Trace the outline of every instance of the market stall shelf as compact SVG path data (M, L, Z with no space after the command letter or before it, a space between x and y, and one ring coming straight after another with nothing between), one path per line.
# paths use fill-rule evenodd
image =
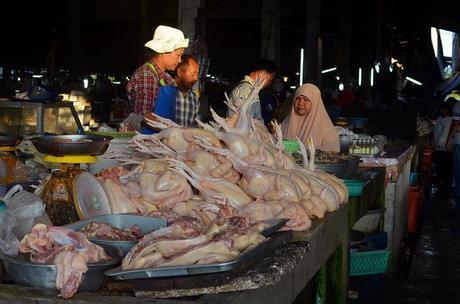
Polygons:
M407 210L409 183L409 179L411 167L411 162L415 152L415 146L401 146L399 147L389 148L386 156L381 158L363 158L360 167L364 168L385 167L386 172L385 185L385 206L384 229L388 234L388 248L391 252L391 258L388 270L389 273L394 273L399 256L401 244L406 231L407 221Z

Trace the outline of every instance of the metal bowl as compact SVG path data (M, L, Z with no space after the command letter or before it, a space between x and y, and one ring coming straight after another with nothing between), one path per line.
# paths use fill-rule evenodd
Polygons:
M348 163L345 174L344 173L344 178L351 179L355 174L359 166L360 161L360 157L356 156L350 156L348 157L352 157L347 161Z
M16 146L20 143L21 139L16 137L13 137L4 133L0 132L0 147L3 146Z
M342 162L338 163L335 163L315 164L316 169L319 170L323 171L330 174L334 175L339 178L343 178L344 177L347 170L348 164L348 162Z
M109 214L107 215L101 215L66 225L64 227L78 231L79 231L91 222L102 223L106 223L116 228L121 229L127 228L135 225L139 226L142 236L152 231L167 227L167 220L164 218L159 218L130 214ZM122 250L124 255L129 252L134 245L138 243L138 240L126 241L105 240L89 237L92 242L101 246L106 245L118 247Z
M43 136L32 138L31 141L35 147L40 153L57 156L72 155L101 155L106 151L112 138L111 136L88 135L46 135L48 136Z
M55 264L38 264L27 261L24 256L16 257L7 256L0 253L0 258L1 258L6 271L10 276L14 280L15 284L35 287L37 288L56 289L56 282L57 270ZM110 246L102 246L107 254L111 256L112 260L102 263L92 263L88 264L88 271L84 273L78 291L95 291L101 287L106 278L104 272L115 267L121 260L120 250L118 248Z

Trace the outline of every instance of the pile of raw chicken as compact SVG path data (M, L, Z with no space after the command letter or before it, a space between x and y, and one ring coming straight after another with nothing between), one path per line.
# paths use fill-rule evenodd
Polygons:
M140 213L146 215L167 217L168 227L146 234L123 259L122 268L126 270L131 269L213 263L233 260L246 250L258 245L266 239L260 233L264 227L260 221L278 218L289 219L284 230L305 231L311 227L311 219L323 218L326 212L336 211L348 198L347 188L342 181L331 175L314 169L315 150L311 139L308 143L309 157L303 143L299 141L304 166L298 166L292 156L284 151L281 128L275 123L276 136L271 135L264 125L248 116L247 112L263 84L257 80L253 91L247 100L231 102L227 97L226 103L236 114L226 120L211 110L215 122L207 124L197 121L201 128L183 128L169 120L156 116L154 120L147 120L148 124L162 131L152 135L137 135L130 141L130 146L112 156L122 162L124 166L108 168L102 171L97 176L108 196L113 213ZM56 285L63 297L71 297L77 290L88 263L106 261L110 258L101 247L89 242L83 233L70 231L66 229L38 224L21 242L20 252L31 254L31 261L38 263L54 263L57 267L58 275ZM134 231L116 231L109 225L94 223L83 232L91 237L114 239L124 239L124 234L137 235ZM239 109L234 104L243 104Z
M136 135L130 142L131 148L120 151L114 157L125 164L121 167L109 168L99 173L98 177L108 195L113 213L137 212L147 215L168 217L170 225L167 230L154 232L145 236L124 259L123 268L127 269L222 261L232 259L239 251L235 246L235 235L243 235L251 225L246 225L246 231L240 229L238 234L231 224L215 224L226 219L240 222L243 217L248 223L275 218L289 219L284 230L305 231L311 227L311 219L324 217L325 213L336 211L340 205L347 202L348 192L345 184L334 176L314 169L315 150L312 139L308 141L309 157L303 143L299 142L304 161L302 166L297 165L292 156L284 151L281 128L275 123L276 136L271 135L262 123L249 117L247 113L263 83L258 80L252 93L245 101L234 103L227 98L226 103L236 114L226 119L220 117L211 109L214 121L208 124L197 121L201 128L183 128L172 121L157 116L147 120L149 125L162 131L152 135ZM239 249L258 243L259 237ZM234 104L243 104L239 109Z

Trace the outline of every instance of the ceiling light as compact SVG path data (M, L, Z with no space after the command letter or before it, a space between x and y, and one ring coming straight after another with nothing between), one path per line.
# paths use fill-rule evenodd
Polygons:
M421 86L422 84L420 81L416 80L415 79L408 76L406 76L406 80L407 80L417 85Z
M337 67L333 67L322 71L321 73L323 74L331 72L337 70Z
M358 71L358 86L361 86L362 82L362 68L360 67Z

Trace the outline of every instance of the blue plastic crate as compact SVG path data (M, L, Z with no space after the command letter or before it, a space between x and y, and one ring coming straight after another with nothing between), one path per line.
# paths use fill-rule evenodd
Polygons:
M372 274L385 273L387 269L390 252L387 248L386 250L372 251L358 252L354 252L350 253L350 276L370 275Z
M387 248L387 238L388 240L387 232L382 232L368 236L363 240L368 243L371 248L375 249L382 250Z

